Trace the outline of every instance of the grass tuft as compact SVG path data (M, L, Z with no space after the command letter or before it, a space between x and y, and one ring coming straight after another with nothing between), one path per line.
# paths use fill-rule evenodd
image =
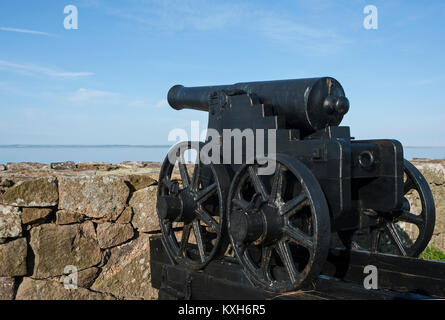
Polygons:
M445 253L443 252L433 245L431 245L426 248L425 249L419 256L420 259L429 260L445 261Z

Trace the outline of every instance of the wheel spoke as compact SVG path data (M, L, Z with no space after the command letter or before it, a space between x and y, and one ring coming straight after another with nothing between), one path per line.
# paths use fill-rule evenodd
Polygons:
M290 240L308 249L312 249L313 245L313 238L307 235L297 228L290 226L286 226L284 229L285 236L286 235L291 238Z
M194 172L193 170L193 175L191 183L191 189L194 190L198 190L199 180L201 171L201 167L199 161L195 163Z
M198 248L200 257L201 258L201 262L205 262L205 251L203 237L202 239L201 227L198 220L195 219L193 222L193 227L194 233Z
M416 215L408 211L404 210L401 215L397 217L397 220L400 221L410 223L419 226L423 224L423 220L421 216L420 215Z
M195 212L198 216L199 220L200 219L209 226L216 232L220 231L219 230L219 224L205 209L199 208L195 210Z
M172 233L173 233L172 226L172 222L170 220L166 219L162 219L162 223L164 224L166 232L168 236Z
M209 199L212 195L216 193L217 189L217 187L216 183L212 183L212 184L203 189L199 191L195 200L196 201L201 203Z
M297 283L298 273L296 269L288 243L282 240L278 242L278 253L282 261L285 266L288 273L291 281L293 283Z
M186 165L181 161L180 160L178 164L183 186L185 188L186 188L190 186L190 179L187 170Z
M262 260L261 262L262 276L270 280L270 272L269 274L270 265L272 254L272 247L268 246L264 246L262 250Z
M407 179L404 184L404 195L405 195L411 190L415 188L415 186L412 180L408 175L407 178Z
M238 251L240 255L240 256L244 256L246 251L246 245L243 243L238 243L236 248Z
M281 169L281 164L277 163L276 171L275 172L272 183L270 199L270 202L275 202L279 199L281 199L281 195L283 183L283 173Z
M379 228L375 228L371 230L371 235L370 250L371 252L376 253L378 252L378 246L380 241L380 237L382 232Z
M385 226L394 242L397 246L400 252L403 256L407 256L406 250L402 240L398 231L395 224L391 222L387 222Z
M168 188L170 189L170 185L172 184L172 181L171 181L165 177L160 181L160 183L158 184L163 185Z
M249 253L249 248L244 245L243 245L239 252L242 257L244 262L248 267L249 269L258 274L261 273L261 270L253 263Z
M248 171L253 185L257 193L261 194L263 200L267 200L268 196L264 185L260 178L256 173L253 166L249 166Z
M248 208L249 204L250 203L246 201L241 199L233 199L232 202L234 205L244 210L246 210Z
M179 253L180 255L184 255L187 247L190 235L191 227L192 227L191 224L186 224L188 225L185 225L182 232L180 248L179 249Z
M160 186L162 186L162 185L167 188L169 193L172 194L177 194L179 190L179 185L176 180L171 181L165 177L161 180L160 181Z
M284 204L281 209L281 215L284 215L289 213L296 209L300 206L307 200L307 196L302 192L301 194L289 201Z

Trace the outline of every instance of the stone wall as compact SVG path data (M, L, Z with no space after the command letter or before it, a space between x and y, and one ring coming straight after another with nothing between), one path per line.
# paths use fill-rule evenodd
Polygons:
M412 162L422 173L428 182L434 197L436 209L436 222L433 237L430 243L435 245L436 247L445 252L445 160L416 159Z
M8 164L0 173L0 299L157 299L157 292L151 286L149 255L149 233L158 230L155 205L159 164L126 162L118 165L103 163L78 163L67 162L49 165L26 163ZM63 284L71 284L73 265L77 270L77 289L67 290Z
M66 162L47 165L32 163L11 163L6 166L0 165L0 299L156 299L157 291L151 287L149 256L149 234L159 230L155 205L159 164L148 162L126 162L115 165L107 163L78 163ZM435 198L437 210L436 228L432 242L438 247L445 251L445 161L416 160L415 164L422 172L429 182ZM67 290L63 284L70 278L72 265L76 268L78 289Z

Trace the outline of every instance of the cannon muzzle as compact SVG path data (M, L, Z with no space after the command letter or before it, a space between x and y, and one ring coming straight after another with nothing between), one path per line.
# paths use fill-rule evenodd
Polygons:
M311 132L331 126L338 126L349 109L349 102L340 83L332 77L256 82L237 83L232 85L193 87L185 87L181 85L172 86L168 94L168 101L171 107L177 110L187 108L209 112L209 96L216 91L224 91L228 92L241 91L256 95L264 105L272 105L276 114L285 117L287 127Z
M188 109L193 109L208 112L209 108L209 98L212 93L216 91L226 89L231 86L216 86L194 87L185 87L181 85L175 85L169 90L168 95L168 101L171 107L177 110Z

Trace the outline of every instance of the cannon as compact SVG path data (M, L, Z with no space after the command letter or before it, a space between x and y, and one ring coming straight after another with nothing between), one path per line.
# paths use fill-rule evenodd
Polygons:
M308 79L273 81L262 82L240 83L234 85L222 86L186 88L180 85L175 86L171 88L168 94L168 102L174 109L179 110L186 108L205 111L209 111L210 103L209 96L213 93L220 91L228 93L244 92L249 95L256 95L261 101L261 103L274 106L278 114L284 118L288 127L308 131L315 131L320 129L324 129L327 125L338 125L349 109L349 103L340 84L334 78L312 78Z
M252 283L256 286L275 292L286 292L306 287L321 271L330 247L340 243L349 250L359 249L374 252L387 252L414 257L422 252L432 237L435 221L435 205L428 183L417 169L403 157L403 148L400 142L393 140L357 140L351 137L349 127L339 125L351 106L340 83L332 77L317 78L243 83L229 85L186 88L180 85L173 86L168 93L168 102L175 110L192 109L209 112L208 132L206 142L189 141L181 142L172 147L162 165L159 178L157 209L160 224L167 250L176 263L198 270L205 268L211 261L229 255L235 257ZM197 155L195 163L187 163L185 154L193 151Z

